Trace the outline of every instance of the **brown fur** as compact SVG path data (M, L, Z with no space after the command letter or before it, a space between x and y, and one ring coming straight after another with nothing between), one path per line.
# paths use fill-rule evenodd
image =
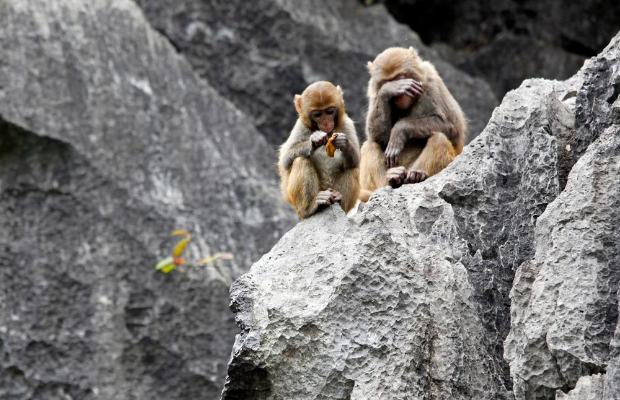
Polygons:
M341 89L328 82L316 82L308 87L302 94L295 96L295 106L299 114L299 118L288 139L281 147L278 167L281 178L281 190L284 200L292 204L300 218L306 218L317 211L316 197L319 191L334 189L342 194L341 206L346 213L354 206L359 195L360 186L359 181L359 145L354 125L346 113ZM350 148L347 152L337 151L333 158L327 156L324 145L313 151L310 138L316 127L311 117L312 110L323 110L331 107L337 107L336 122L334 132L345 134Z
M334 86L331 82L319 81L308 86L301 95L295 95L294 101L299 117L306 126L311 128L313 125L310 113L314 110L319 110L326 109L330 107L336 107L338 110L336 125L336 132L340 132L346 116L344 104L343 94L340 86Z
M372 191L386 185L385 150L393 134L399 133L407 137L404 149L400 152L398 163L408 169L422 170L431 176L441 171L462 151L465 139L466 121L462 110L447 88L432 64L421 59L413 48L389 48L379 55L368 66L371 77L368 87L369 106L366 124L366 132L367 140L362 147L361 174L361 200L366 201ZM385 83L402 76L421 82L424 92L405 113L395 109L387 98L381 96L381 88ZM398 119L394 124L393 119Z

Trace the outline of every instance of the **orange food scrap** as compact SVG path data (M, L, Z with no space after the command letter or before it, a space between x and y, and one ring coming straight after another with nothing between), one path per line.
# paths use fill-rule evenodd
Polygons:
M333 141L337 138L337 134L334 134L328 141L325 147L327 155L330 157L334 157L334 156L336 149L335 144L334 146Z

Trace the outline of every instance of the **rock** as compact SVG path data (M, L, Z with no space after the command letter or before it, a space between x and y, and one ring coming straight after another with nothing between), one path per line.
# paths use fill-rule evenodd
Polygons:
M575 388L566 394L563 392L558 390L556 396L556 400L599 400L603 399L604 393L604 381L603 376L599 374L596 374L592 376L585 376L579 379Z
M506 355L514 382L516 399L551 398L558 388L567 391L576 387L576 393L584 392L578 383L584 375L603 374L600 378L592 378L592 382L610 382L605 388L605 395L594 399L620 399L618 387L618 303L620 276L620 231L616 228L620 223L620 190L617 183L620 172L620 125L612 125L611 114L619 93L620 39L619 34L601 55L589 61L582 71L584 82L577 98L576 118L577 135L571 146L575 152L585 152L571 170L565 189L559 197L549 205L538 220L536 228L536 251L534 257L519 267L511 294L511 331L505 343ZM586 395L574 394L566 398L591 398Z
M463 2L444 0L433 1L423 0L359 0L364 3L384 3L397 20L407 24L419 34L425 43L440 49L443 57L469 74L486 79L500 100L508 90L516 88L525 78L538 77L554 79L566 79L575 73L582 65L584 60L601 52L611 39L620 29L620 4L614 0L591 0L576 2L560 2L552 0L510 0L489 2L483 0Z
M99 0L88 2L65 0L11 0L0 2L0 195L0 399L212 399L219 396L236 327L228 307L228 280L242 273L295 222L294 213L280 199L271 149L249 118L198 77L168 41L150 27L136 4L126 0ZM232 251L236 259L221 266L221 274L212 267L168 276L154 270L155 262L169 254L174 244L169 233L176 228L188 228L194 235L186 254L191 260L218 251Z
M359 134L363 138L364 122L367 106L366 91L369 76L365 65L388 46L416 46L424 57L433 61L448 86L470 120L468 134L469 140L478 135L486 125L497 102L490 88L483 79L471 77L442 60L435 52L422 45L417 35L404 25L396 23L383 7L363 8L354 1L294 0L221 1L181 0L137 0L154 26L165 34L199 74L212 83L217 90L254 119L256 125L272 146L283 144L297 117L292 101L294 94L302 92L307 85L317 80L329 80L343 87L348 114L356 121Z
M519 89L508 94L481 135L471 142L460 156L441 173L420 184L408 185L396 190L384 187L374 194L363 210L348 220L335 206L295 226L231 288L231 304L242 332L235 342L222 399L414 399L511 399L512 382L503 355L503 341L510 329L509 296L515 269L535 255L534 232L537 218L561 191L562 171L571 169L572 158L565 155L568 141L575 138L575 99L583 81L581 74L566 82L527 80Z

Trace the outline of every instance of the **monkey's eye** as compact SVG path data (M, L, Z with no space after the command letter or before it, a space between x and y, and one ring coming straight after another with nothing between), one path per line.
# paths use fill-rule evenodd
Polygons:
M326 109L325 112L328 115L333 115L335 113L336 109L333 107Z
M311 112L312 116L312 117L317 118L321 117L322 113L322 111L316 110Z

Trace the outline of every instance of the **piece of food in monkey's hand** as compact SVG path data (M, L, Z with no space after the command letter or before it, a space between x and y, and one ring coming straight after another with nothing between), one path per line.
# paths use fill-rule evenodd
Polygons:
M325 146L326 152L329 157L334 157L334 156L336 149L335 145L333 143L336 138L337 138L337 134L334 134L328 141L326 145Z

